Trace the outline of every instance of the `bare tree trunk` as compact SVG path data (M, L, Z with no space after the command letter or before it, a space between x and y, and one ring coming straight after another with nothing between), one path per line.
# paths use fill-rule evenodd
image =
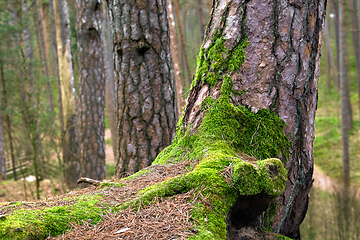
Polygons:
M116 1L116 10L113 2L109 1L110 16L113 16L114 47L116 52L114 57L117 86L117 116L119 136L119 155L117 160L116 175L119 176L123 173L135 172L151 164L160 151L170 144L175 135L176 119L175 84L172 69L168 20L165 1L158 1L155 7L153 0L134 3Z
M103 11L104 19L102 33L102 38L104 49L104 59L106 71L106 80L105 95L105 99L107 114L109 121L111 136L113 152L115 164L116 164L117 149L118 143L118 133L116 124L115 93L114 72L113 49L111 31L111 27L109 21L109 17L107 12L107 8L105 3L103 3L104 7L103 6Z
M342 137L343 159L343 170L344 192L343 203L342 203L345 222L344 231L344 239L349 239L349 230L350 208L348 199L349 199L350 173L350 167L349 144L349 132L350 114L351 107L349 99L349 83L346 74L347 71L345 55L347 51L345 47L345 25L346 21L345 12L345 0L339 0L339 17L341 21L339 28L339 37L340 51L339 55L340 65L340 91L341 101Z
M64 134L62 139L64 170L64 177L67 186L71 189L77 187L77 181L80 175L79 148L78 116L76 102L76 94L74 82L72 53L71 50L71 40L70 23L68 7L66 0L55 0L54 10L55 14L56 40L57 38L59 73L61 86L62 102L64 118Z
M170 32L170 41L171 53L174 69L174 73L175 79L177 107L178 114L177 121L180 115L181 116L183 108L185 104L184 98L183 95L183 86L180 73L180 65L178 55L179 57L178 46L177 47L178 40L176 34L176 30L174 18L172 10L172 6L171 1L167 1L167 5L168 17Z
M360 110L360 47L359 44L360 44L359 39L359 28L357 15L356 8L356 4L354 0L348 0L351 17L352 32L353 42L353 46L355 51L356 67L357 78L358 92L358 106ZM360 113L360 111L359 110L359 115Z
M180 9L179 5L178 0L174 0L174 5L176 18L177 20L179 33L180 35L181 51L183 55L185 60L185 64L187 75L187 82L188 86L190 86L192 81L191 73L189 63L186 49L184 36L181 22L180 13Z
M5 113L6 122L7 128L8 139L10 148L10 153L12 165L13 176L15 181L17 180L17 176L15 163L14 150L13 144L11 123L9 114ZM4 103L5 106L8 106L7 99L7 94L5 80L3 65L3 62L1 58L0 61L0 73L2 84L2 88Z
M339 9L337 0L332 0L332 2L331 2L333 6L335 14L334 13L335 26L335 30L336 48L336 61L338 77L336 78L340 79L340 75L339 68L340 64L339 55L340 44L339 46L339 28L340 22L339 13ZM339 90L340 86L340 81L337 83L339 84L337 87Z
M349 108L347 94L348 96L349 86L348 80L345 75L347 70L346 66L345 57L346 52L344 48L343 49L344 44L344 40L345 36L344 31L345 20L343 8L345 7L345 0L339 0L339 15L342 22L339 27L339 39L341 48L340 49L340 84L341 102L342 132L343 159L343 172L344 184L349 187L350 182L349 145L349 132L348 134L349 128Z
M6 179L6 163L4 146L3 127L2 121L1 106L2 106L1 101L1 92L0 94L0 180L2 179ZM1 57L0 58L0 67L1 75L0 75L2 83L4 84L5 78L4 80L3 67L3 61ZM1 54L1 43L0 41L0 56Z
M346 11L345 6L346 4L344 0L342 3L343 4L342 13L342 18L340 24L342 24L342 34L344 34L343 39L342 45L339 46L341 47L344 53L343 59L344 57L344 72L343 72L345 80L344 81L345 93L344 91L345 96L347 112L347 117L346 121L347 121L348 130L351 130L353 127L353 118L351 101L350 97L349 78L348 74L349 64L348 55L346 33L347 35L346 24ZM340 36L340 31L339 34Z
M335 67L332 50L331 43L331 37L330 33L329 26L328 18L326 16L325 23L325 28L326 44L327 50L328 60L330 64L333 73L333 75L334 86L337 90L339 85L338 80L339 82L338 77L337 68Z
M77 10L77 21L76 25L77 33L78 58L79 66L79 97L80 113L80 154L81 176L99 180L106 179L105 150L105 142L104 138L105 132L105 97L106 69L104 69L104 61L106 57L106 50L103 39L101 38L104 19L103 12L103 6L101 2L89 0L78 0L76 8Z

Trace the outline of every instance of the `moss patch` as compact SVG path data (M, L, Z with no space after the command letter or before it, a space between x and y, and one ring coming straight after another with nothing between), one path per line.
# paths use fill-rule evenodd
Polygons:
M0 239L45 239L48 235L55 236L64 233L68 228L70 222L81 223L81 221L87 221L90 219L91 223L96 224L101 218L102 210L98 205L100 202L98 196L83 196L77 198L72 204L70 200L68 205L50 207L46 207L39 209L20 209L16 210L11 213L6 215L6 219L4 221L0 221Z

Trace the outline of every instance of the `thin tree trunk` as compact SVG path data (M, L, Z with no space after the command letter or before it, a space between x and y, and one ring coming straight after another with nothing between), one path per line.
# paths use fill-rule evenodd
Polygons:
M10 117L8 113L5 113L6 122L7 128L8 139L10 148L10 153L12 165L13 176L15 181L17 180L17 176L15 162L14 149L13 144L12 131ZM7 99L7 95L4 72L2 59L0 59L0 72L2 84L2 88L4 103L5 106L8 106Z
M6 163L4 145L3 128L2 119L1 108L0 111L0 180L2 179L6 179ZM4 80L3 67L3 61L1 57L0 58L0 67L1 75L0 75L2 83L4 84ZM0 109L2 105L1 104L1 91L0 94ZM0 56L1 54L1 43L0 41Z
M76 8L77 10L77 24L76 22L79 71L79 85L80 125L80 153L81 177L88 177L93 179L102 180L106 178L105 151L105 142L104 138L105 132L105 101L106 69L104 69L105 60L107 51L102 38L101 38L104 19L101 2L89 0L78 0Z
M346 34L345 25L346 21L345 12L345 0L339 0L339 17L341 21L339 28L339 33L340 55L340 91L341 101L342 137L343 159L343 170L344 192L342 205L345 223L343 231L344 234L343 239L349 239L350 211L349 201L350 171L349 141L349 132L350 114L351 107L349 99L349 84L348 79L346 75L347 71L346 61L345 56L347 52L345 46L346 45L345 38Z
M61 136L63 136L64 128L65 130L64 118L62 100L61 84L60 80L59 69L58 50L57 41L57 37L56 28L60 29L59 27L55 27L55 18L54 1L57 1L55 0L49 0L49 12L50 10L49 19L49 25L53 26L50 30L51 42L52 56L54 69L54 73L56 81L58 96L59 117L61 130ZM63 139L63 137L60 138Z
M180 73L180 69L178 49L177 43L178 41L176 34L176 30L174 18L173 14L171 1L167 1L167 5L168 17L170 32L170 42L171 52L174 69L174 73L176 90L177 102L177 108L178 114L177 121L180 115L181 116L183 108L185 104L185 103L183 95L183 86Z
M115 164L116 164L117 149L118 143L118 133L116 124L115 93L114 73L113 49L111 31L107 9L107 8L104 2L103 12L104 18L102 33L101 31L104 50L104 62L105 62L104 66L106 70L106 77L105 98L105 102L106 106L107 114L109 121L111 136L113 152Z
M357 15L356 8L356 4L354 0L348 0L351 17L352 32L353 42L353 46L355 51L356 67L357 78L358 92L358 104L359 110L360 110L360 55L359 28Z
M333 6L335 14L334 13L335 27L336 51L336 64L338 76L337 79L340 79L340 74L339 69L340 65L339 54L340 45L339 44L339 28L340 22L339 13L339 9L337 0L332 0L331 2ZM338 90L340 87L340 85L338 85L337 88ZM340 84L340 81L337 83Z
M133 3L120 1L108 1L110 14L113 18L113 32L115 53L114 58L115 74L117 85L117 116L119 136L119 154L115 173L118 177L124 173L135 172L151 164L160 151L170 144L175 135L176 119L175 84L172 69L168 20L165 1L158 1L156 6L149 1Z
M329 27L328 17L326 17L325 22L325 29L326 43L328 58L332 71L333 75L334 86L337 90L339 85L338 80L339 82L338 77L337 69L335 66L334 61L331 44L331 37Z
M346 11L345 7L346 3L344 0L342 3L343 4L342 13L342 17L341 21L342 27L343 40L342 45L339 46L341 47L344 53L343 59L344 58L344 78L346 79L344 84L345 90L344 94L345 94L347 113L348 113L347 118L347 122L348 130L351 130L353 127L353 118L351 101L350 97L349 78L348 72L349 66L349 62L347 46L347 41L346 37L347 33L346 26Z
M71 48L71 42L70 21L67 2L66 0L55 0L54 10L55 12L55 22L58 53L59 73L61 86L62 102L64 118L64 128L63 130L64 134L62 139L64 171L64 177L67 186L71 189L77 187L77 180L79 179L80 173L79 148L78 115L76 103L76 95L73 71L73 64Z
M181 50L185 60L185 64L187 75L187 85L190 86L192 81L192 80L189 63L186 49L184 36L181 22L180 13L180 9L179 5L178 0L174 0L174 5L176 18L178 23L178 28L180 36Z
M342 136L343 158L343 174L344 184L349 187L350 181L350 173L349 142L349 132L348 134L349 128L349 114L350 114L349 110L348 99L347 97L349 89L348 82L346 75L347 68L346 67L345 56L346 52L344 48L344 44L345 32L344 33L345 18L343 9L345 6L345 0L339 0L339 15L342 22L339 27L339 40L341 48L340 49L340 86L341 102L342 132Z

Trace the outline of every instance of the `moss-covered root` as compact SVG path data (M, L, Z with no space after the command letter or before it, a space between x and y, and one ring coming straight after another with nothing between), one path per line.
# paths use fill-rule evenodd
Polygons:
M39 209L19 209L7 214L5 218L0 220L0 239L16 240L19 239L44 239L49 236L56 236L65 232L69 227L69 222L79 223L90 220L94 224L100 221L103 210L98 205L100 202L98 196L85 196L87 195L73 199L64 200L63 205L60 206L46 207Z
M141 191L139 199L122 206L127 207L131 205L137 208L139 203L147 205L161 197L165 197L186 192L192 189L196 189L196 195L194 201L194 207L192 211L192 217L198 225L198 231L197 235L204 239L227 239L227 232L226 217L229 212L235 213L230 217L235 223L248 224L261 214L268 206L268 204L284 190L286 178L286 172L280 160L273 158L260 161L248 162L243 160L239 157L219 151L208 153L192 171L151 186ZM257 210L247 208L247 210L243 209L245 205L240 206L239 198L242 204L246 201L251 201L252 206L263 206ZM250 218L246 217L250 213L257 215ZM238 213L244 214L242 215L234 216ZM236 205L236 211L232 208Z

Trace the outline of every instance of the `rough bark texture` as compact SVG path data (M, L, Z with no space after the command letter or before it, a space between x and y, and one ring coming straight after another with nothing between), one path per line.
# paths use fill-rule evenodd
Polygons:
M176 89L176 96L178 116L181 116L183 108L185 104L185 101L183 95L183 86L180 73L181 73L180 68L178 45L177 46L178 40L176 34L176 30L174 17L173 14L171 1L167 1L167 5L168 17L170 32L170 41L171 53L174 69L174 73Z
M119 136L119 154L115 173L119 175L125 172L135 172L151 164L160 151L171 143L175 133L176 119L175 85L172 70L172 64L170 50L170 40L167 14L165 1L142 0L132 1L115 0L109 2L110 17L112 18L115 50L114 58L115 64L115 75L117 83L117 116Z
M233 105L250 105L254 113L263 108L267 108L277 113L287 124L284 130L292 142L291 155L287 162L288 178L285 192L277 199L279 206L273 225L273 230L295 239L300 239L299 227L306 213L308 202L308 194L312 185L313 163L313 151L315 120L315 112L317 104L317 86L319 75L322 40L322 28L325 14L326 0L316 1L295 1L277 0L273 1L253 0L242 2L227 0L216 0L214 4L210 21L206 33L203 46L205 50L209 47L216 32L221 32L225 40L225 47L233 51L239 44L241 39L247 36L249 44L245 49L246 59L241 68L230 73L236 90L240 91L245 90L244 94L233 98ZM184 127L192 126L194 131L201 125L203 114L201 103L208 95L217 98L220 94L220 83L214 89L198 80L190 93L183 120ZM205 77L200 77L203 81Z
M60 80L61 84L62 102L64 118L64 125L62 141L64 169L64 175L66 184L69 188L73 188L77 187L76 182L78 180L80 172L79 155L78 119L76 103L76 95L73 72L73 65L71 49L71 41L70 24L68 8L66 0L55 0L54 13L55 11L56 40L57 39L59 71Z
M105 179L106 175L105 154L105 143L104 139L105 129L104 113L105 105L105 79L106 69L104 69L104 47L101 35L104 19L102 10L103 6L101 1L85 0L77 0L77 22L76 26L77 32L78 59L79 65L79 93L80 97L79 101L80 109L80 154L81 176L88 177L100 180Z

